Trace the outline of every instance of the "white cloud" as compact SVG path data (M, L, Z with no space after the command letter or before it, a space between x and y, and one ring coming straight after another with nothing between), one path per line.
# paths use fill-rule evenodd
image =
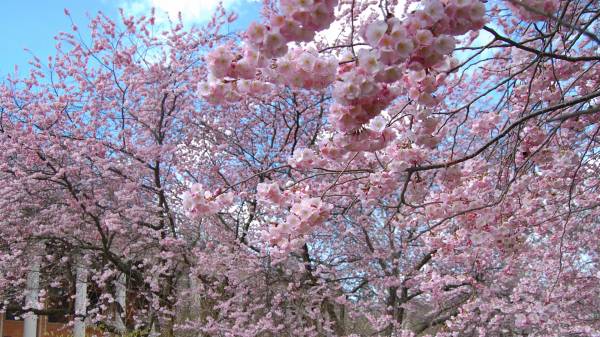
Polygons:
M157 21L164 22L170 20L177 21L180 12L184 23L199 23L209 20L220 0L124 0L121 4L127 14L135 15L146 14L150 12L151 8L156 8ZM229 9L235 6L245 3L255 1L253 0L223 0L224 6Z

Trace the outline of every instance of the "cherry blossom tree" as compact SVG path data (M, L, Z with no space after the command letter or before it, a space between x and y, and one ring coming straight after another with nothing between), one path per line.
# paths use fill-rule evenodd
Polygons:
M88 282L92 283L86 319L114 332L164 330L172 334L178 290L189 267L188 250L198 241L197 224L180 225L179 196L186 189L185 180L179 176L179 154L192 139L188 124L197 118L194 91L199 78L204 76L200 55L216 37L220 26L228 20L221 12L202 30L193 29L184 31L181 23L175 23L161 35L155 32L154 16L135 18L123 16L120 25L101 14L90 21L91 38L79 34L75 25L72 33L61 33L57 38L57 54L44 61L33 59L31 73L23 79L13 75L2 87L2 203L2 287L6 292L3 298L19 303L23 283L34 260L41 265L41 282L44 289L75 288L75 269L83 267L89 271ZM43 314L46 299L42 295L37 306L29 305L23 309ZM125 283L127 304L119 303L119 283ZM76 318L72 302L65 313Z
M152 16L135 18L124 15L119 25L102 14L91 21L91 40L77 33L60 35L56 56L43 63L34 59L34 69L27 77L12 77L1 87L0 106L2 250L0 261L4 297L18 300L30 266L39 261L41 282L55 288L75 282L66 272L75 261L86 266L94 293L85 315L111 332L199 336L600 336L599 187L600 6L596 1L514 0L482 2L478 0L373 1L351 0L266 0L260 20L238 34L223 34L221 27L236 16L220 8L208 25L190 30L175 22L162 33ZM117 299L117 281L126 279L127 306ZM43 313L42 307L23 309Z

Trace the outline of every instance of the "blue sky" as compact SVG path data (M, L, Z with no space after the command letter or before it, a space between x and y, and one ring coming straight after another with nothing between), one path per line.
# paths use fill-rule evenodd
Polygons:
M218 0L0 0L0 36L2 40L2 48L0 52L0 78L4 78L6 74L12 73L15 65L19 65L19 72L22 76L28 68L28 61L33 54L43 60L49 55L53 55L55 42L54 37L59 31L69 31L71 26L69 18L65 16L64 9L68 8L76 24L82 28L86 26L88 21L88 14L93 16L96 12L101 11L115 19L119 17L118 8L122 7L129 13L134 15L148 12L154 6L164 22L168 16L175 17L180 10L186 24L196 24L201 23L209 17ZM251 20L258 20L258 15L260 3L255 0L224 0L225 6L237 12L240 18L232 29L238 29L246 26ZM26 47L31 53L23 51Z

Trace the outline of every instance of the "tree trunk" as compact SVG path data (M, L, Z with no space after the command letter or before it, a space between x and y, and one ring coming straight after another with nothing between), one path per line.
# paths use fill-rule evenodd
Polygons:
M125 274L121 274L115 282L115 292L116 302L118 306L117 310L115 312L115 325L119 332L124 334L127 330L125 322L126 312L126 289L127 279Z
M81 262L76 265L76 283L75 306L74 336L75 337L85 337L86 333L86 325L85 320L87 304L87 280L88 272Z
M40 261L35 258L30 268L30 270L27 276L26 289L26 298L25 305L27 309L33 308L37 308L37 304L39 296ZM37 337L37 325L38 317L33 312L29 312L25 314L24 327L24 337Z

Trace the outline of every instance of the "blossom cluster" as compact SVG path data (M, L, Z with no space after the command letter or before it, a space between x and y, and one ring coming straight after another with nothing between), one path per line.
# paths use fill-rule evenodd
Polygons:
M288 42L307 42L312 40L316 32L326 28L335 20L334 9L337 4L337 0L281 0L280 4L282 15L272 17L269 24L252 23L246 33L246 37L252 47L267 57L274 58L286 55Z
M335 135L333 139L333 143L340 148L347 151L356 152L364 151L369 152L374 152L383 149L392 141L396 138L396 134L394 130L390 128L386 128L381 131L376 131L369 129L364 129L358 132L342 134L342 133Z
M377 72L385 71L387 67L391 67L406 63L407 68L413 70L421 70L434 67L443 62L446 56L452 54L456 43L453 35L462 35L468 31L481 28L484 22L485 7L483 3L477 0L451 0L444 3L439 0L428 0L422 2L422 8L410 13L405 20L394 18L384 21L375 21L367 25L363 32L364 39L373 49L370 56L364 58L367 62L360 62L363 68L368 63L368 68ZM373 58L378 57L378 61Z
M270 204L281 205L285 202L286 196L282 193L280 188L277 182L270 183L261 183L257 185L257 196L259 200Z
M233 194L229 193L221 194L214 194L209 191L205 190L201 184L193 184L189 191L184 192L182 196L183 202L183 207L187 214L191 218L196 218L215 214L232 204L233 200Z
M336 102L331 108L329 120L335 129L343 133L358 133L364 125L381 113L398 94L400 90L392 85L400 80L408 91L409 97L424 106L435 106L439 101L433 94L438 87L444 84L445 72L452 69L456 62L451 56L457 43L452 35L462 34L469 30L479 28L483 25L485 8L482 2L474 0L455 0L444 3L438 0L422 1L422 8L410 13L405 20L394 18L372 22L363 29L363 39L373 48L360 50L357 56L357 65L341 66L339 78L334 87L333 96ZM346 137L346 140L372 138L372 133L358 137ZM372 151L381 147L361 145L357 146Z
M315 49L288 49L288 42L310 41L316 32L329 26L334 19L335 0L287 0L281 2L281 15L273 16L268 24L252 23L248 29L242 55L237 55L233 49L225 46L218 47L208 55L209 82L201 84L201 94L211 102L238 101L243 95L265 93L271 88L265 82L288 85L298 88L321 89L334 82L333 95L334 101L329 116L329 121L335 130L343 134L338 141L347 149L359 148L365 151L375 151L385 147L393 133L374 129L362 135L362 128L376 117L403 91L397 84L402 84L408 91L409 97L424 106L434 106L439 102L434 93L438 87L444 84L445 72L451 70L455 64L451 56L457 41L452 37L480 27L484 24L485 5L478 0L426 0L404 20L394 17L369 23L362 30L363 38L371 48L359 50L354 61L338 66L338 61L332 57L320 57ZM353 145L354 140L362 143Z
M211 103L234 102L247 93L260 94L263 87L255 83L249 89L258 89L247 92L242 91L243 86L234 84L241 80L255 80L260 73L264 82L287 84L300 88L311 89L323 89L334 81L338 62L333 57L321 58L315 50L304 50L298 49L288 52L288 42L304 42L312 40L316 32L328 27L335 19L334 8L337 4L337 0L288 0L280 2L282 15L272 17L269 24L251 23L245 35L245 43L241 54L230 46L219 46L209 53L206 59L209 72L209 80L200 87L200 94Z
M330 113L330 121L335 128L339 131L345 132L358 130L365 123L376 116L398 96L398 89L385 83L378 83L370 72L362 67L359 62L359 67L355 67L340 74L339 79L333 89L333 97L337 103L332 106Z
M516 16L524 20L529 21L538 21L547 20L552 14L558 10L560 3L556 0L517 0L515 1L507 1L507 5L513 12Z
M378 198L391 193L397 188L400 181L392 172L387 171L383 171L370 175L370 176L367 182L363 183L358 191L358 195L363 202L372 202Z
M302 237L313 231L316 227L320 225L328 218L331 209L331 205L327 205L319 198L314 197L312 198L305 198L293 204L289 213L284 222L270 228L268 232L268 240L271 245L278 246L280 250L294 250L298 245L303 242Z
M413 132L412 137L415 144L429 148L434 148L441 140L441 136L437 133L437 129L441 120L431 115L426 111L422 111L415 116L413 124L414 124Z
M446 75L442 73L438 74L435 76L431 73L428 74L425 70L421 70L417 71L411 71L405 78L405 82L410 88L408 92L409 97L423 106L432 107L438 104L438 100L434 97L433 93L439 85L443 84Z
M536 126L531 127L525 127L523 131L524 136L521 144L520 144L517 158L516 158L518 162L521 162L527 158L536 151L539 145L543 143L546 137L545 132L540 128ZM543 159L542 157L537 159Z
M320 57L315 49L302 49L298 48L292 50L283 57L279 58L276 63L272 72L272 81L275 83L292 85L292 87L308 89L323 89L335 81L338 63L336 59L332 57Z
M257 185L257 199L268 206L273 206L271 210L285 208L285 217L275 218L264 233L264 239L273 249L273 253L281 253L293 251L299 248L305 241L305 237L326 220L329 216L332 206L323 202L320 198L311 196L307 194L308 190L301 190L288 186L283 190L277 182L262 182ZM310 153L310 156L315 156L310 149L303 152Z
M216 79L221 79L225 77L251 79L255 77L256 68L265 65L265 60L257 53L251 49L245 49L243 55L236 55L231 47L232 46L222 45L213 50L207 55L206 60L210 75Z
M256 73L258 68L265 67L267 63L266 59L259 55L254 49L245 48L242 55L236 55L234 50L228 46L219 46L206 55L207 67L209 71L208 81L199 82L198 91L200 95L211 103L216 104L224 102L235 102L240 100L243 95L261 95L267 93L273 89L273 85L270 83L256 80Z
M298 169L308 169L313 168L321 163L322 161L312 149L303 148L296 151L293 156L288 159L288 162L291 167Z
M240 101L244 96L259 96L267 93L271 91L273 87L273 84L257 80L240 79L234 82L201 82L198 86L198 94L211 103L231 102L231 103Z

